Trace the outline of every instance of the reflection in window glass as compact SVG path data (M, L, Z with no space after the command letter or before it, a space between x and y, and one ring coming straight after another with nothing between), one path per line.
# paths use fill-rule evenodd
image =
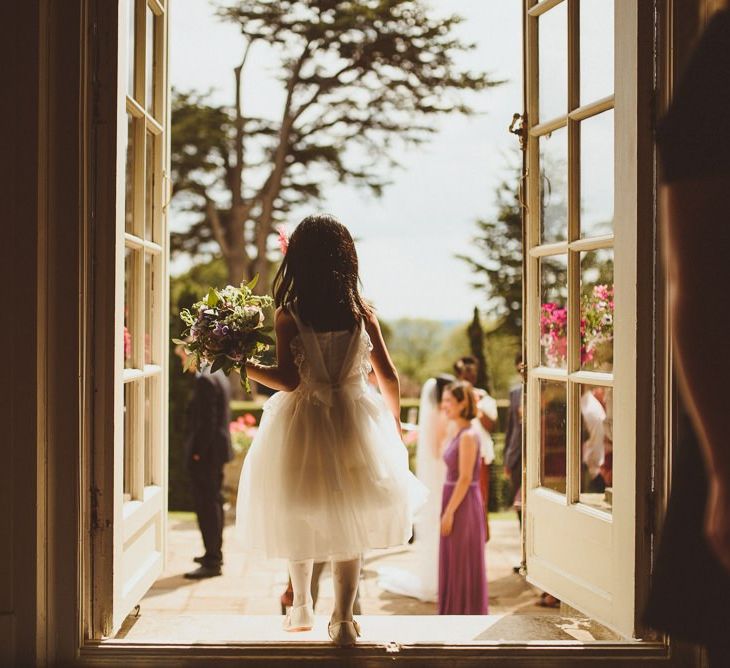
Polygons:
M589 237L613 233L614 201L614 111L610 110L584 120L580 123L581 185L581 206L580 225L582 237Z
M146 107L149 112L154 113L154 95L155 55L155 14L147 5L146 10L145 26L146 32L146 76Z
M127 115L127 143L126 156L125 179L125 232L134 233L134 121L131 115Z
M125 248L125 274L124 297L124 325L123 348L124 364L125 368L130 368L134 367L134 342L136 333L136 325L134 321L134 315L132 301L132 296L134 288L134 251L129 248Z
M130 382L124 384L123 431L124 462L123 479L123 489L124 499L128 500L132 498L133 434L134 425L133 416L133 400L134 384Z
M541 312L540 319L541 365L556 368L565 368L567 359L567 299L568 295L567 280L567 259L565 255L540 258L539 262L540 280L540 296Z
M155 484L155 474L153 458L154 454L153 431L153 423L154 389L156 385L156 379L149 377L144 380L144 441L145 463L145 485Z
M567 176L568 154L567 129L561 128L548 135L539 138L540 170L540 211L541 243L550 243L567 240L568 231L567 204Z
M567 415L566 386L563 382L540 380L540 445L541 471L540 482L541 486L565 494L566 490Z
M155 176L156 172L155 167L155 139L154 135L150 133L146 133L146 158L145 213L145 230L144 235L146 240L157 241L155 231Z
M568 113L567 96L567 73L568 69L567 56L568 39L567 34L567 2L563 2L538 17L539 98L539 121L543 122Z
M612 510L612 473L613 439L612 421L613 417L613 389L607 387L588 385L580 385L581 455L580 488L580 502L608 512Z
M581 258L581 365L584 370L612 372L614 328L614 269L612 248L582 253Z
M138 0L127 0L127 28L128 26L127 43L128 72L127 85L127 92L130 97L135 97L135 6Z
M580 100L583 105L611 95L614 91L614 0L582 0L579 4L580 24Z
M145 324L144 347L144 356L145 364L151 364L155 361L152 354L155 310L154 269L154 262L153 257L149 254L145 254Z

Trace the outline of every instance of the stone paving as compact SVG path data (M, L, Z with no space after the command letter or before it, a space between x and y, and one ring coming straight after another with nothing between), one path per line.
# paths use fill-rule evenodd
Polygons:
M287 583L286 561L254 559L240 551L230 523L224 531L224 564L222 576L200 581L186 580L183 573L196 567L191 558L202 553L202 542L193 515L172 513L168 524L168 560L162 575L141 602L138 616L129 618L116 638L125 641L156 642L247 642L255 640L326 640L326 621L333 604L332 580L326 568L321 577L316 630L301 634L286 634L281 631L279 598ZM414 642L431 640L445 634L443 640L461 641L570 640L611 640L616 638L610 631L570 609L549 609L537 606L540 592L512 569L520 561L520 540L517 520L501 517L490 522L491 534L486 556L489 585L489 616L433 618L433 625L422 616L436 615L436 605L385 591L378 585L377 569L384 566L413 570L413 548L409 546L365 554L360 589L364 640L377 642L391 637L396 621L399 638L409 638Z
M168 526L168 560L163 574L140 604L143 612L159 611L185 613L216 613L229 612L251 615L280 613L279 597L287 583L286 561L255 559L243 553L239 548L231 525L226 526L224 534L224 562L223 576L200 581L191 581L182 577L183 573L196 567L191 558L203 552L202 543L195 520L190 516L171 514ZM512 569L520 562L519 530L517 520L501 519L490 523L492 536L487 546L487 563L490 599L490 613L535 612L545 613L545 609L534 605L539 593ZM360 591L362 614L375 615L394 614L403 615L436 614L436 605L389 593L378 586L376 569L382 566L413 570L413 546L404 547L365 554ZM331 609L333 593L331 577L326 567L321 578L318 612Z

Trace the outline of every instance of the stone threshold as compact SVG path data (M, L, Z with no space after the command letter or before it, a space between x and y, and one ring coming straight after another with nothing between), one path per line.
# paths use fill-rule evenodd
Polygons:
M363 615L358 617L362 630L362 645L421 644L525 643L551 641L563 641L567 643L624 642L621 638L608 629L590 619L551 614L496 614L480 616L397 615ZM155 612L128 618L115 638L104 643L122 644L197 645L239 643L329 643L327 632L328 616L318 614L312 631L293 633L284 631L282 627L283 616L277 615L194 614Z

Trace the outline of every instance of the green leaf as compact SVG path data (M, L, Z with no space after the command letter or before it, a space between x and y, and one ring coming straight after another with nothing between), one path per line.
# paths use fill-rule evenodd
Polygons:
M256 274L253 279L246 284L246 287L250 290L254 291L253 290L257 284L259 279L259 274Z
M173 338L172 341L174 344L179 345L187 345L188 342L177 338Z
M226 360L225 356L219 356L213 361L211 368L211 373L214 373L225 365Z
M243 366L240 371L240 379L241 385L249 395L251 393L251 389L249 380L246 371L245 366Z
M275 345L275 341L270 335L266 334L259 330L255 332L255 340L269 345Z
M215 307L219 301L219 296L215 288L210 288L207 297L206 301L209 307Z

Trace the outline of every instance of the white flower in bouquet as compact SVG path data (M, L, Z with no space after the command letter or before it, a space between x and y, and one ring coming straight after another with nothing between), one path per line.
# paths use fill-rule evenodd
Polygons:
M228 376L234 368L240 371L242 385L250 392L250 387L244 364L249 360L258 361L258 356L274 344L270 328L265 327L265 309L274 305L271 296L260 296L253 293L258 277L238 287L229 285L222 289L211 288L204 299L195 303L191 309L183 309L179 315L188 328L183 333L187 340L173 339L176 344L184 345L190 356L188 364L197 363L199 368L205 363L209 364L213 373L220 369Z

